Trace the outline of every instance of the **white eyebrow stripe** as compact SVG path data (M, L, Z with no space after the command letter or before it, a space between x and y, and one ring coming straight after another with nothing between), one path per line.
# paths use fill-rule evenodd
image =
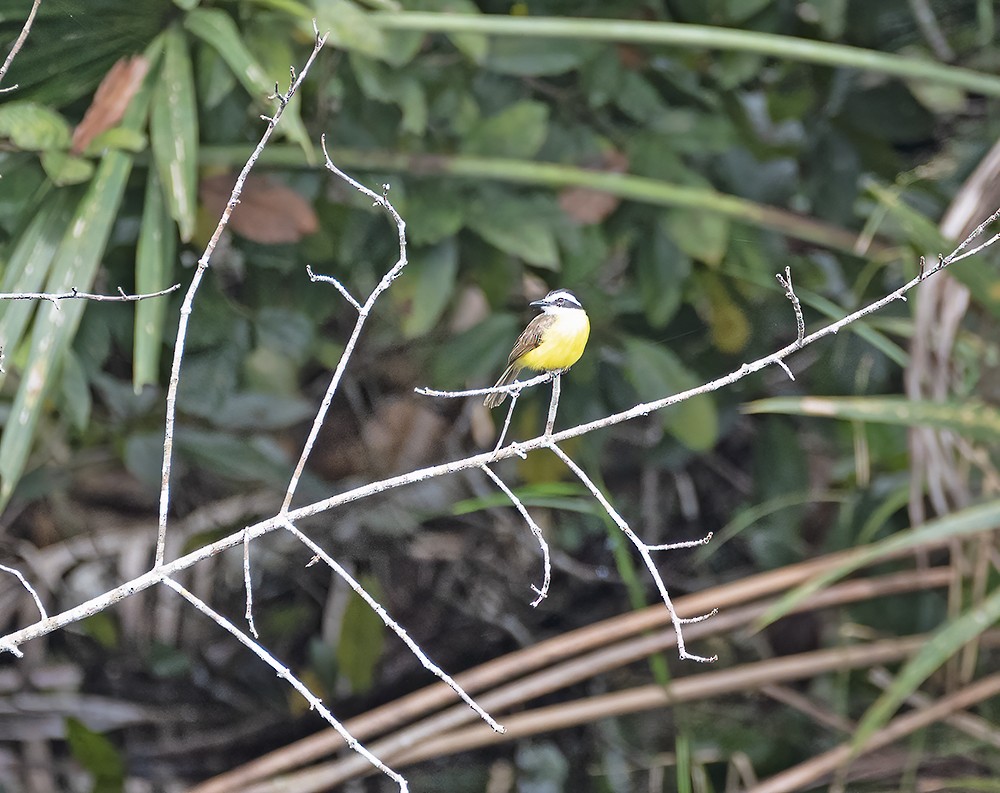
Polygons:
M561 298L569 302L578 307L582 307L578 299L569 290L555 290L547 295L544 302L554 302Z

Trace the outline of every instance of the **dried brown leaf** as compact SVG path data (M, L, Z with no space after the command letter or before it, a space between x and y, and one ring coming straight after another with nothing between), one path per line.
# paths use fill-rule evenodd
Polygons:
M621 201L619 197L603 191L582 187L573 187L561 191L559 195L559 205L568 216L580 223L586 225L600 223L617 208ZM603 155L601 164L595 169L614 173L624 173L628 167L628 159L623 153L612 150Z
M250 240L263 244L282 244L295 243L305 236L317 232L318 220L309 202L294 190L262 176L250 175L246 180L239 202L230 219L229 226L236 233ZM215 217L221 216L230 197L235 178L233 174L221 174L203 179L198 187L201 201L210 214Z
M139 54L119 59L110 69L100 83L83 118L74 130L71 145L71 152L78 155L84 151L93 139L103 132L116 126L121 120L131 100L141 85L149 67L147 59Z

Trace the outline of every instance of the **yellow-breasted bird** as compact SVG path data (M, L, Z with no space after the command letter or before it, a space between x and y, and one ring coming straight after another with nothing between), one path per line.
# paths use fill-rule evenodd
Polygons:
M590 325L588 317L577 297L570 290L558 289L551 292L542 299L529 304L541 307L542 313L533 319L520 335L508 357L508 365L494 387L499 387L513 383L522 369L546 372L566 370L578 361L583 353L589 337ZM487 408L493 408L503 403L507 396L507 391L488 394L484 402Z

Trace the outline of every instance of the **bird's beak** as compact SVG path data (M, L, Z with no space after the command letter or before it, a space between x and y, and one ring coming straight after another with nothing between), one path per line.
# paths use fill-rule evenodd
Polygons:
M542 306L546 305L546 300L543 298L529 303L530 306Z

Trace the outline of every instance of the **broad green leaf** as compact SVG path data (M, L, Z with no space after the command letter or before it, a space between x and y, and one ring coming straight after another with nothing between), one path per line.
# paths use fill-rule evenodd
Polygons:
M329 31L328 45L351 51L355 51L370 57L385 58L390 54L386 37L367 12L349 0L316 0L316 16L318 28L322 32Z
M76 761L95 778L91 790L95 793L109 793L123 789L125 774L125 763L117 747L103 735L90 729L80 720L72 716L66 718L66 738L72 754Z
M313 416L315 409L311 402L299 396L291 396L272 393L243 393L231 394L223 403L221 407L211 418L212 423L219 428L230 430L259 431L268 431L288 428Z
M192 66L183 31L176 27L172 27L163 34L164 46L163 64L155 87L150 124L151 147L154 161L165 189L171 215L177 223L181 240L187 243L191 239L195 226L198 143L198 123Z
M662 229L659 223L651 236L638 247L634 262L637 283L645 315L652 327L663 328L673 317L680 305L692 264L690 257L678 248Z
M860 751L871 736L882 728L905 700L925 681L966 645L1000 621L1000 588L997 588L980 603L956 618L949 619L902 668L893 682L866 711L852 737L852 748Z
M180 427L175 434L175 441L178 452L188 461L192 462L214 474L242 482L262 483L267 485L284 487L288 475L289 461L286 453L275 442L263 437L246 438L245 434L240 437L226 433Z
M26 367L11 409L11 418L0 440L0 509L7 504L24 470L44 402L78 326L87 301L68 300L58 307L47 301L38 308ZM105 155L76 210L52 263L45 290L54 293L62 293L74 287L83 290L91 287L122 198L133 160L131 154L113 151ZM144 125L151 94L148 81L130 103L122 125L138 130Z
M33 151L65 150L69 148L71 137L71 131L67 122L57 113L45 106L31 102L14 100L0 106L0 138L7 138L19 149Z
M90 160L62 151L46 151L41 154L40 161L46 173L53 183L59 186L65 186L83 183L91 177L94 171L94 165Z
M315 335L315 326L313 321L300 311L279 307L268 306L261 309L254 319L254 329L259 345L275 350L295 363L301 364L309 358Z
M345 610L336 653L339 669L350 684L352 693L362 693L370 688L374 680L374 671L385 644L385 623L359 595L352 593ZM370 575L360 577L359 583L374 599L380 602L385 598L377 579Z
M577 68L600 50L600 45L579 40L545 39L530 37L510 37L500 36L491 40L489 53L482 65L485 69L502 74L518 76L550 76L562 74Z
M534 101L521 101L509 106L499 113L479 122L462 142L462 153L475 156L505 157L516 159L530 159L536 155L544 142L548 131L549 107L543 103Z
M139 130L128 130L121 127L114 127L103 132L96 136L87 147L86 152L87 156L95 156L108 149L121 149L134 153L138 153L144 150L148 143L146 136Z
M711 266L718 266L722 261L728 246L730 223L729 219L720 214L700 210L679 208L670 210L666 213L665 228L675 243L685 252L693 258Z
M489 191L487 195L471 202L467 209L466 225L483 239L506 253L516 256L533 265L553 270L559 270L559 254L551 218L546 216L544 209L537 202L497 191Z
M452 182L443 182L438 179L408 183L405 208L400 210L407 223L407 237L412 245L419 246L437 243L458 233L463 226L466 202L466 195Z
M910 427L930 427L951 431L968 438L986 443L1000 443L1000 410L980 402L943 403L913 400L901 397L808 397L781 397L751 402L743 408L746 413L778 413L833 418L841 420L872 422Z
M458 247L453 237L431 247L419 249L410 254L411 261L394 284L391 293L404 337L411 339L424 335L435 326L450 300L454 290L458 268Z
M628 337L625 342L625 375L643 402L654 401L696 386L699 381L665 345L656 344L636 337ZM718 417L711 394L700 395L659 411L664 428L689 448L695 450L709 449L714 445L718 436Z
M170 216L164 201L162 186L156 168L148 171L142 219L136 253L135 278L137 293L146 294L160 291L170 286L176 252L176 240ZM140 301L136 304L133 350L133 387L137 392L145 385L159 384L159 368L166 314L171 298L165 296Z

